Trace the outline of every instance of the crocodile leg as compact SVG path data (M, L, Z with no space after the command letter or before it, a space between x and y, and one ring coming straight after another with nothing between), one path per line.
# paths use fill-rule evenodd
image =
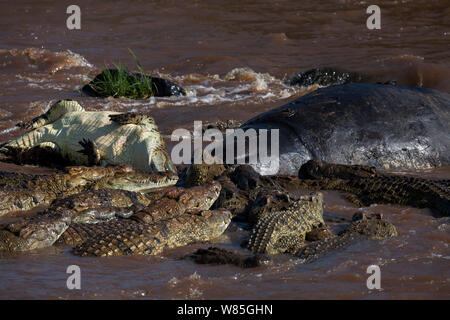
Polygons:
M68 164L68 160L63 157L58 150L57 145L51 146L53 145L50 143L38 145L30 148L25 148L8 146L0 147L0 161L9 162L21 165L26 164L37 164L42 166L53 167L62 169Z
M83 148L84 149L77 151L87 156L88 158L88 162L89 166L93 166L100 165L102 158L101 153L94 141L93 141L89 139L85 139L83 138L79 143Z

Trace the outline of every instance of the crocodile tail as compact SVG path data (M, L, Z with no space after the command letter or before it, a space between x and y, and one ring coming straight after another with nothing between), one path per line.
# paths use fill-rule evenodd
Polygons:
M349 233L341 236L328 238L329 239L316 241L302 248L300 248L295 252L291 253L303 260L303 263L311 263L331 252L334 250L344 248L350 245L355 242L358 238L362 239L364 237L359 237L358 235Z
M81 111L85 111L84 109L77 101L69 99L65 99L67 100L60 100L53 104L49 109L44 115L46 119L46 123L45 124L51 123L59 119L64 115L67 113L72 112Z

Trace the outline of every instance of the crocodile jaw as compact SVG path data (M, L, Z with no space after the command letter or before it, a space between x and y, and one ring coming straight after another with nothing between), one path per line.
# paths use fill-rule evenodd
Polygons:
M144 192L149 189L160 188L175 185L178 180L178 176L173 174L168 174L166 175L156 175L152 176L147 179L140 179L136 180L131 177L124 177L119 179L115 179L109 183L108 182L108 187L114 189L119 189L136 192Z

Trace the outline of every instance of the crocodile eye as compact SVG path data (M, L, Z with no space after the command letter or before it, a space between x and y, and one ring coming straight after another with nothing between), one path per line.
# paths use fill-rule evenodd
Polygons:
M368 218L367 217L365 213L363 212L358 212L354 214L352 218L352 221L364 220Z
M383 218L383 214L381 213L374 213L376 214L371 214L370 217L373 218L381 220Z

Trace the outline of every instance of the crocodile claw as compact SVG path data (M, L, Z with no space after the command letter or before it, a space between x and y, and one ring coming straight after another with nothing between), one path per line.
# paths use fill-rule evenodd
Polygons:
M89 165L97 165L100 163L101 159L99 151L96 144L92 140L83 138L82 140L78 142L83 148L82 150L78 150L77 152L81 153L89 157L88 158Z
M88 155L94 152L95 148L95 144L92 140L83 138L82 140L78 142L83 148L82 150L76 151L83 154Z

